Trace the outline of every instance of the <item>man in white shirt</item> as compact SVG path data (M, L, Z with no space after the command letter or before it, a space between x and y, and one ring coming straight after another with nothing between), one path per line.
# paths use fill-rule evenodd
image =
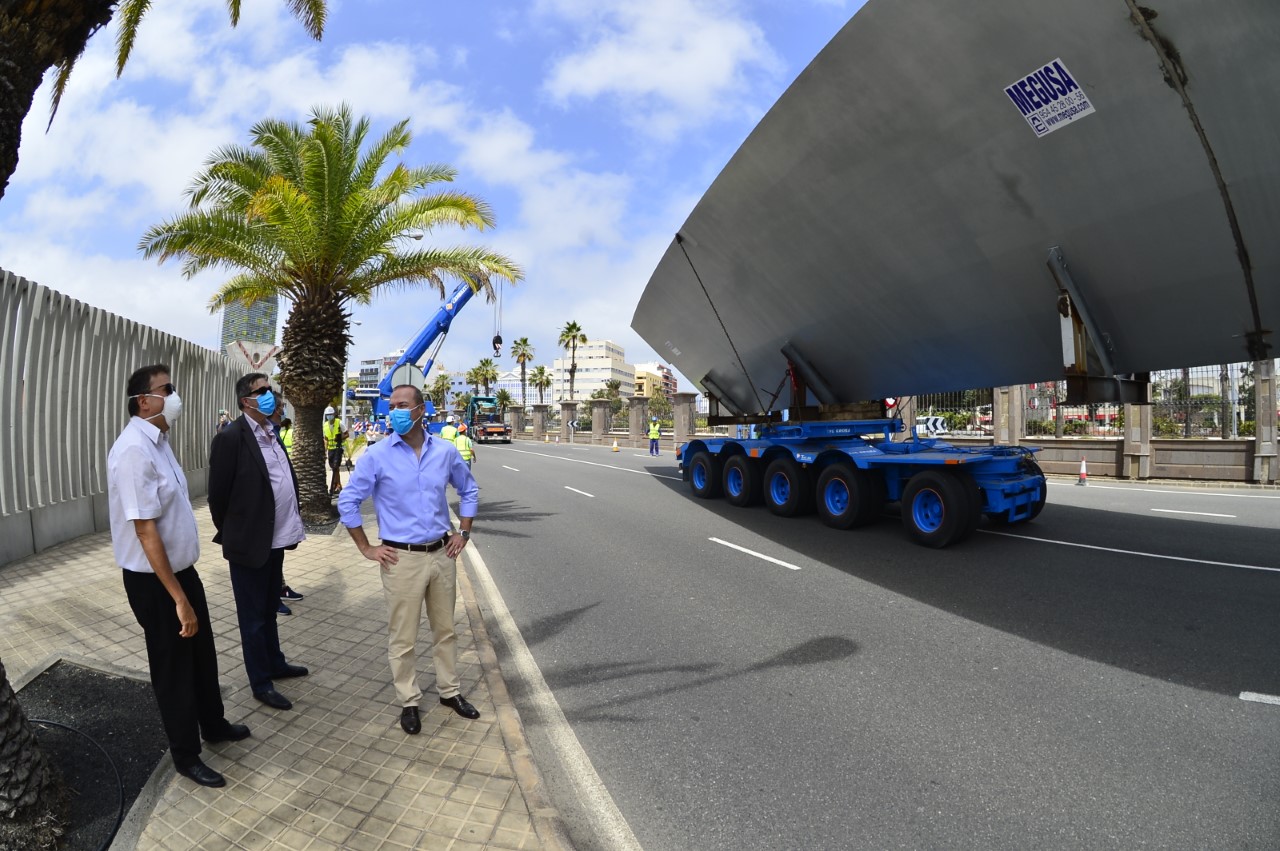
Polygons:
M126 391L131 418L109 452L107 463L109 511L114 557L123 571L124 584L131 607L145 637L151 680L177 772L203 786L224 787L224 777L200 761L200 737L211 743L242 740L251 734L246 726L227 722L219 689L217 661L206 597L194 565L199 556L198 534L185 476L168 442L170 428L181 413L181 402L165 365L159 364L138 369L128 380Z

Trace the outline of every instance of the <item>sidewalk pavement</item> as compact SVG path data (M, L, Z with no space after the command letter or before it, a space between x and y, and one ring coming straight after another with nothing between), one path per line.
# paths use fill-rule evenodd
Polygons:
M201 542L200 575L207 591L228 720L248 724L253 736L242 742L206 746L201 758L228 779L226 788L209 790L176 775L167 754L138 803L144 807L152 794L155 808L126 823L113 847L141 849L276 849L290 851L428 849L442 851L569 848L559 817L545 798L518 716L505 688L466 570L458 570L459 600L456 616L462 693L482 712L479 720L467 721L438 703L425 616L418 647L418 671L424 692L421 734L409 737L399 728L399 711L386 656L386 611L377 566L361 557L341 524L330 535L313 533L296 550L285 554L285 581L306 596L278 619L282 646L289 661L310 667L310 676L278 682L276 687L295 704L291 711L275 711L254 700L246 681L228 572L203 499L195 503ZM0 569L0 654L14 683L57 655L147 677L144 640L126 599L107 533L79 538ZM367 515L365 527L373 540L377 522Z

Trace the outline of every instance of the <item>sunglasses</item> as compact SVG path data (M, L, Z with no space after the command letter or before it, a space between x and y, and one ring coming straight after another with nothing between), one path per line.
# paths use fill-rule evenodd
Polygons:
M251 391L250 390L249 396L260 397L272 392L272 388L268 386L264 386Z
M177 393L176 386L172 383L167 383L150 388L149 392L154 393L157 391L163 391L167 395L172 395Z

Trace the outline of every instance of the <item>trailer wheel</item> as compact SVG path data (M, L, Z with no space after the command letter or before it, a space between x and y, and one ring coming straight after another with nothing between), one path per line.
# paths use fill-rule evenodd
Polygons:
M1012 521L1012 525L1016 525L1033 520L1040 514L1047 501L1047 479L1041 483L1039 499L1032 506L1028 517L1017 521ZM1021 466L1024 471L1040 475L1043 479L1043 472L1037 461L1030 457L1022 459ZM1011 525L1007 511L988 514L993 524L1000 525Z
M974 505L959 478L942 471L925 470L915 474L907 483L902 496L902 520L908 534L918 543L931 548L942 548L963 538L971 528Z
M972 474L961 470L957 470L952 473L960 483L963 490L970 503L970 511L967 523L953 543L967 538L976 530L983 513L984 497Z
M705 451L699 451L692 456L689 466L689 477L693 496L704 499L711 499L720 496L721 479L718 461Z
M829 465L819 477L816 489L816 505L819 516L825 525L840 529L847 529L866 525L875 520L885 501L883 479L867 471L859 469L851 464L841 462Z
M758 503L761 497L761 474L758 462L740 454L731 457L725 461L722 481L724 494L728 502L734 506L745 507Z
M810 475L795 461L789 457L781 457L771 462L766 469L763 482L764 500L770 511L778 516L791 517L811 511L813 491Z

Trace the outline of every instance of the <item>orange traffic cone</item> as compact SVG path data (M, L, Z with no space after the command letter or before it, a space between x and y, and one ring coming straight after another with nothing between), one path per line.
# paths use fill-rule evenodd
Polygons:
M1087 486L1087 471L1085 458L1082 455L1080 466L1079 477L1076 484L1079 486Z
M544 444L550 442L550 439L548 434L544 433Z
M620 451L618 443L615 437L612 444L612 452L618 452Z

